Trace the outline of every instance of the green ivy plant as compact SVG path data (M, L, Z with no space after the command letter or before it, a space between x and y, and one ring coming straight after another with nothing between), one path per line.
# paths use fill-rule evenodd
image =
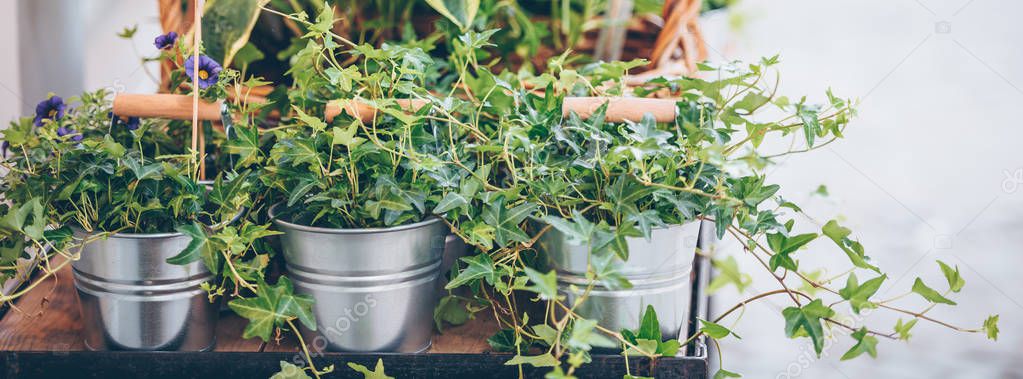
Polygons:
M857 344L846 356L873 355L877 337L904 337L918 319L964 331L996 334L995 317L977 329L955 327L927 316L926 312L899 308L890 301L872 298L885 278L846 228L833 221L817 226L820 232L802 232L795 219L802 209L780 196L781 186L767 183L766 170L780 156L811 151L839 140L855 113L854 102L825 92L825 105L776 95L775 56L753 64L701 65L702 77L652 80L639 88L627 88L623 79L630 68L644 62L573 64L566 56L553 60L545 73L494 71L493 61L478 52L491 46L495 31L447 30L451 46L444 58L414 41L377 47L352 42L332 32L333 16L324 12L313 20L300 13L287 16L310 29L304 48L292 58L291 116L281 127L248 138L254 142L269 138L273 146L252 159L271 173L266 181L294 211L287 216L306 223L336 227L391 226L440 215L478 254L463 258L447 286L450 291L467 286L468 294L451 294L440 301L435 316L439 325L463 323L478 311L492 312L502 329L488 341L497 350L517 353L507 364L551 367L551 377L568 377L588 359L592 348L620 345L626 354L650 357L674 354L680 346L704 335L716 339L738 337L722 324L746 301L712 320L703 320L700 332L677 346L648 330L656 315L648 311L639 331L610 331L574 312L557 290L557 273L543 270L542 255L534 246L540 235L554 228L593 249L588 285L629 286L611 263L628 260L625 238L648 237L653 227L711 219L719 237L732 236L775 278L780 288L755 296L750 301L784 294L794 303L783 311L787 336L810 339L820 354L827 328L848 328ZM669 93L677 100L675 121L660 124L650 117L626 122L606 122L604 106L585 119L562 109L565 96L620 96L629 94L641 97ZM812 278L796 257L822 235L837 245L850 262L845 289L828 286L837 279ZM835 316L844 302L856 313L865 308L883 308L912 317L888 333L839 321ZM710 287L748 286L749 276L738 270L736 257L711 256L714 266L722 272ZM369 122L345 113L328 121L325 108L339 98L343 105L361 101L378 109ZM515 292L531 292L546 311L531 315L516 300ZM912 291L933 302L949 304L948 296L919 282ZM780 151L762 151L768 138L788 139L791 149ZM945 268L951 291L961 289L961 278L955 268ZM402 109L404 99L426 104L418 109ZM797 289L800 283L818 291ZM861 284L856 273L870 278Z

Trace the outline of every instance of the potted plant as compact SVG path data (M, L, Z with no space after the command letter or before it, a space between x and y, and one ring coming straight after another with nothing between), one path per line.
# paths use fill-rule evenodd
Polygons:
M35 117L21 118L3 133L8 152L4 165L11 172L2 179L9 206L5 208L5 257L16 258L26 253L26 248L35 249L45 273L20 294L68 264L72 265L81 306L86 345L92 349L166 350L202 350L212 348L218 308L208 300L202 284L213 279L221 263L219 256L192 244L191 236L210 228L219 228L232 220L249 201L244 180L226 181L219 178L209 188L198 183L196 156L164 150L161 137L161 124L135 118L124 119L110 113L109 94L102 90L66 100L54 95L38 104Z
M429 95L426 89L438 67L420 48L395 45L377 49L367 45L346 45L360 61L351 66L341 66L336 60L319 57L335 57L340 49L327 28L306 39L306 47L291 59L294 86L288 93L293 109L278 126L263 132L273 142L269 151L257 151L249 163L265 170L263 184L272 192L275 203L269 213L280 236L287 274L297 293L312 296L312 313L320 324L315 327L331 350L420 352L430 346L432 331L432 312L436 301L442 254L450 228L434 213L440 214L441 189L446 187L444 165L437 159L448 145L448 138L462 139L457 133L451 133L446 124L402 110L395 98ZM350 111L330 118L327 110L345 106L334 99L345 99L374 104L374 116L354 114ZM255 141L259 132L253 128L238 128L238 140Z

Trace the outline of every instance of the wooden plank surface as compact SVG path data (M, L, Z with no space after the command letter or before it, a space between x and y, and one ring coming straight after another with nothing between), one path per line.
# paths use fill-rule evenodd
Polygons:
M43 283L16 301L16 306L11 308L0 321L0 351L79 351L86 350L83 341L80 312L72 276L71 267L67 266L52 278ZM245 320L229 312L225 312L217 326L217 342L214 351L235 352L257 352L263 344L257 339L247 340L240 338L245 325Z
M80 320L80 313L71 270L69 266L16 301L15 305L0 320L0 351L85 351ZM485 340L496 332L497 328L491 314L482 311L477 318L462 326L456 327L447 326L442 334L434 335L431 353L479 353L490 350ZM257 338L249 339L240 338L247 321L229 311L223 311L217 326L217 341L214 351L227 352L299 352L296 338L286 334L280 341L272 341L265 344ZM307 332L304 337L308 341L311 334Z

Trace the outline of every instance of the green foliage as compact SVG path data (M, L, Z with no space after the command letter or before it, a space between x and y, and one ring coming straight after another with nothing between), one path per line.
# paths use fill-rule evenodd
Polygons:
M822 319L833 317L835 313L832 309L824 305L821 299L817 299L801 307L796 306L785 308L782 313L785 320L785 331L787 336L791 338L804 337L811 339L816 353L819 357L823 351L824 343L824 330L822 326Z
M862 328L852 333L852 337L857 341L855 345L850 348L841 358L842 361L853 359L864 353L866 353L873 358L877 358L876 346L878 342L877 338L869 334L869 332L866 328Z
M987 318L983 323L983 327L982 329L988 338L992 340L997 341L999 331L998 326L999 315L992 315Z
M394 379L393 377L387 376L384 370L384 366L382 358L378 358L375 368L371 371L365 366L352 362L348 362L347 365L353 370L364 375L364 379Z
M859 283L855 274L850 273L846 283L846 287L840 290L839 294L844 300L848 300L853 310L859 315L860 309L868 309L876 308L876 304L870 302L869 298L875 294L879 290L882 283L887 279L886 274L866 281L861 284Z
M916 278L912 287L912 291L932 303L938 303L952 305L956 305L955 302L947 298L937 291L927 286L920 278Z
M242 298L233 300L228 304L232 310L249 321L243 333L243 338L259 337L265 341L269 341L273 330L287 325L293 320L297 319L306 327L312 330L316 330L315 316L312 312L312 299L305 295L296 295L290 280L286 277L281 277L276 285L272 286L260 280L258 290L254 298Z

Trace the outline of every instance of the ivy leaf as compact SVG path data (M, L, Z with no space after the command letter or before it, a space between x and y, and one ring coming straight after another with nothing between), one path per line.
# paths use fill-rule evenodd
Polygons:
M743 377L742 376L742 375L722 369L719 369L715 374L713 378L714 379L739 378Z
M458 296L448 295L441 298L434 310L434 320L438 331L443 332L443 323L445 322L457 326L466 323L472 316Z
M657 210L647 210L642 212L629 215L626 220L637 223L638 226L644 237L649 241L651 236L652 230L655 227L665 226L663 221L659 216Z
M464 31L470 27L480 7L480 0L426 0L427 3L439 13L456 25L459 29Z
M987 338L992 340L997 341L999 331L998 326L999 315L992 315L985 320L983 324L983 330L985 331Z
M394 377L388 376L385 372L384 364L381 358L379 358L373 371L371 371L365 366L352 362L347 363L348 367L355 371L364 375L364 379L395 379Z
M519 365L528 364L537 367L554 367L559 365L559 361L554 356L549 353L535 356L527 356L517 355L503 364L506 365Z
M262 153L260 149L258 130L256 127L250 127L239 125L231 128L231 134L223 146L227 153L238 155L239 159L235 164L235 168L246 167L253 164L259 163L259 159Z
M209 239L205 231L204 227L197 222L193 222L190 224L179 225L175 230L191 238L191 240L184 250L175 256L167 259L165 262L176 265L185 265L203 259L204 263L211 272L219 272L219 261L220 256L210 249Z
M798 115L803 124L803 129L807 144L807 146L812 148L814 146L815 138L821 129L818 117L818 112L814 109L802 108L798 111Z
M555 270L552 270L546 274L544 274L529 267L525 267L525 272L529 280L535 285L524 288L526 290L538 293L541 299L546 300L552 300L557 298L557 287L556 274Z
M907 340L911 337L910 330L914 327L918 320L914 318L904 324L902 319L898 320L893 330L900 336L898 338L901 340Z
M125 155L126 150L124 146L113 140L113 139L108 133L104 138L104 139L100 146L102 150L111 156L115 158L119 158Z
M270 377L270 379L311 379L311 377L307 375L304 369L300 367L285 361L279 361L281 370Z
M163 165L160 163L154 163L147 165L142 165L141 162L133 159L126 159L122 161L132 172L137 180L156 179L160 179L162 175Z
M435 214L443 214L451 210L467 205L469 201L463 196L456 192L449 192L436 205L432 212Z
M938 303L951 305L955 305L957 303L945 297L935 290L927 286L920 278L917 277L912 288L912 292L917 293L927 300L933 303Z
M819 234L811 233L803 234L789 237L779 233L775 233L771 234L768 234L767 238L769 246L776 254L790 254L817 238Z
M648 354L652 354L656 353L658 349L659 341L655 340L647 339L637 339L634 347L630 345L623 353L623 355L630 356L639 356Z
M939 260L937 261L949 285L949 289L953 292L958 293L962 289L965 284L965 280L961 276L957 265L954 269L943 262Z
M456 288L464 284L481 278L486 280L489 284L493 284L496 279L493 261L489 254L484 252L475 256L459 258L460 260L468 264L466 268L461 270L458 275L445 286L446 290Z
M45 216L45 211L40 198L34 198L23 204L11 204L6 215L0 219L0 226L13 231L20 231L29 237L36 240L41 240L44 236L45 228L48 222Z
M853 359L864 353L866 353L873 358L877 358L876 346L878 342L877 338L869 334L867 328L862 328L851 335L858 342L848 350L841 358L842 361Z
M703 325L700 329L700 331L712 338L719 340L731 335L735 336L738 340L742 338L729 329L719 324L704 320L699 319L700 323Z
M648 304L642 316L640 327L636 336L637 339L644 339L653 340L659 342L661 341L662 335L660 328L660 324L657 317L656 312L652 305Z
M712 259L712 266L717 270L717 274L708 286L708 292L713 293L729 284L735 285L740 294L748 286L752 283L752 278L747 274L741 272L738 266L738 263L732 255L724 259Z
M789 307L783 310L782 314L786 322L785 330L788 337L793 338L805 336L811 339L813 343L815 351L819 358L822 352L824 341L824 331L821 323L821 319L833 317L835 313L832 309L824 305L821 299L817 299L802 307Z
M312 297L294 294L293 285L287 277L281 276L276 285L272 286L259 279L256 296L249 298L241 298L230 301L229 306L235 313L249 320L243 332L243 338L248 339L257 336L266 341L270 340L273 330L284 325L290 320L297 319L309 329L316 330L315 318L312 312Z
M854 273L850 273L847 282L846 287L840 290L839 293L842 298L849 301L852 308L858 315L860 310L866 308L874 308L877 306L868 300L876 293L887 276L883 275L869 280L860 285Z
M590 245L590 241L595 229L595 225L587 220L583 216L575 217L570 221L557 216L547 215L542 220L553 227L553 228L566 235L568 243L573 245L584 246Z
M823 234L827 236L835 242L846 254L855 267L869 269L881 274L881 272L879 268L868 263L869 257L865 256L862 245L858 242L847 237L852 233L849 229L841 226L834 220L829 220L822 229Z
M311 116L302 111L299 107L293 105L293 108L296 112L297 116L296 117L303 123L307 125L317 132L322 132L327 129L327 124L322 120L316 117Z
M332 145L344 145L350 149L360 144L365 140L364 138L355 136L358 130L358 121L353 121L347 128L343 129L335 126L332 130Z
M501 246L506 246L512 242L519 242L524 243L530 241L529 237L518 225L536 209L535 205L531 203L524 203L509 209L505 205L503 198L501 201L495 201L488 207L484 209L481 216L483 221L494 228L494 233L495 241Z
M487 339L487 343L497 352L512 352L516 350L516 341L515 330L506 328L498 331L493 335Z
M617 346L615 342L599 333L595 332L597 324L596 320L578 319L573 322L571 333L566 344L570 347L585 351L589 351L593 347L613 348Z

